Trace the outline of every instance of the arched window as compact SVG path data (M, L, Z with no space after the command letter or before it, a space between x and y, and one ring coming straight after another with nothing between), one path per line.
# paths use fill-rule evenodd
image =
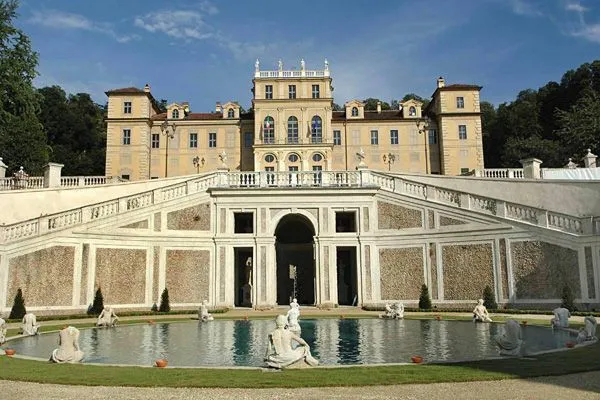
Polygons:
M229 108L228 111L228 118L233 118L235 114L234 115L234 110L233 108Z
M297 154L293 153L291 153L288 157L288 161L292 163L294 163L298 162L300 158L299 157Z
M318 163L322 161L323 159L323 158L322 154L318 153L314 153L312 157L312 159L313 161Z
M412 105L409 109L409 116L416 116L416 108L413 106Z
M318 116L314 116L311 121L311 142L314 143L322 143L322 121L320 117Z
M266 163L273 163L275 160L276 159L274 155L272 154L267 154L264 159Z
M296 117L292 116L288 119L287 132L287 143L298 143L298 120Z
M358 115L358 109L357 107L353 107L351 113L351 114L353 117L357 117Z
M263 128L263 142L266 143L274 143L274 121L272 117L268 116L264 119Z
M178 109L174 109L173 111L172 109L172 118L174 119L178 119L179 117L179 111Z

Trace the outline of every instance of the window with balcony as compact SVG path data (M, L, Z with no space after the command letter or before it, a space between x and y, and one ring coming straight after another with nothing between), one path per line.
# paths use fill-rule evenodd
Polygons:
M131 143L131 130L129 129L123 129L123 145L130 145Z
M179 110L175 109L173 110L172 111L172 118L174 119L178 119L179 117Z
M358 115L358 109L357 107L353 107L351 111L351 116L353 117L357 117Z
M467 129L466 125L458 125L459 137L460 140L466 140L467 138Z
M311 142L314 143L322 143L322 121L320 117L318 116L314 116L311 121Z
M463 109L464 107L464 97L457 97L456 100L457 104L457 108L459 109Z
M399 141L398 134L398 130L390 130L390 143L393 145L398 145Z
M288 98L291 99L296 99L296 85L289 85L288 88Z
M235 114L234 110L233 108L229 108L228 111L228 118L234 118Z
M333 144L336 145L341 145L341 131L338 130L334 130L333 133Z
M197 148L198 146L198 134L196 133L190 133L189 138L189 147L192 148Z
M288 119L287 130L287 143L298 143L298 119L293 116Z
M124 103L124 108L123 110L124 114L131 114L132 112L132 103L127 101L125 102Z
M320 89L319 85L312 85L312 98L315 99L319 99L320 97Z
M273 99L273 86L271 85L265 85L265 98L268 99Z
M270 144L274 143L274 120L272 117L268 116L264 119L263 126L263 143Z
M152 134L151 143L151 147L154 148L159 148L160 146L160 134Z
M371 130L371 145L378 145L378 131L376 130Z
M208 147L211 148L216 148L217 146L217 136L216 132L210 132L209 135Z

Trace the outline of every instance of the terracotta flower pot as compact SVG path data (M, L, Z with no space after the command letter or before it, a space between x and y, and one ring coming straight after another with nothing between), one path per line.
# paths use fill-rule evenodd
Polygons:
M246 320L248 320L248 316L246 315L244 318L244 320L248 321Z
M569 348L573 348L575 346L575 342L570 341L566 343L566 347Z
M423 359L423 357L419 356L412 356L411 359L412 362L418 364L422 363Z
M521 321L521 324L524 326L528 325L527 324L527 322L528 321L525 320Z
M435 319L439 321L442 319L441 316L435 316Z
M16 350L14 349L6 349L4 350L6 355L10 357L14 355L16 352Z
M155 363L156 367L163 368L167 367L168 363L169 362L165 359L159 359L155 361Z
M156 323L152 320L148 320L148 322L147 320L148 324L152 325Z

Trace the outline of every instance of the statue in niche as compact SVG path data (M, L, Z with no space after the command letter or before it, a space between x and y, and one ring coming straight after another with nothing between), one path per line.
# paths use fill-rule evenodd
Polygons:
M253 264L252 257L248 257L245 263L244 272L244 284L242 287L242 302L243 306L248 306L249 308L252 304L251 294L252 290L252 276Z
M585 327L581 328L577 337L577 343L581 343L589 341L597 341L596 333L597 323L596 319L592 316L587 316L584 320Z
M79 338L80 332L77 328L70 326L63 328L59 333L59 348L55 349L50 357L50 361L57 363L78 363L84 358L84 354L79 347Z
M398 302L394 304L387 303L385 306L385 312L384 314L380 314L379 317L385 319L403 319L404 315L404 306L402 302Z
M41 325L37 324L36 317L33 313L26 313L22 321L22 327L23 335L33 336L38 334L38 331L40 326Z
M484 301L483 299L479 299L477 304L473 311L473 322L492 322L492 319L490 317L486 307L484 305Z
M4 319L0 317L0 345L1 345L6 342L7 325L5 320Z
M492 339L496 344L498 346L500 355L511 356L515 356L520 355L522 343L521 326L514 320L508 320L504 327L504 333L495 335Z
M105 306L98 318L96 325L96 326L101 327L114 327L119 319L112 309L111 307Z
M268 336L268 343L265 361L268 367L280 369L287 368L299 368L318 365L318 360L312 357L308 343L288 329L285 329L287 319L285 315L278 315L276 318L276 329L271 332ZM292 349L292 342L299 343L298 347Z
M554 328L568 328L569 324L569 318L571 315L569 310L563 307L560 307L553 310L554 318L551 319L551 326Z
M299 336L301 333L301 328L298 321L300 314L300 308L298 302L297 304L297 299L294 298L290 304L290 308L287 313L286 318L287 316L287 329L291 331L295 334Z
M205 322L212 321L214 320L213 316L209 313L208 309L207 302L208 301L204 300L201 305L199 311L199 319L201 322Z

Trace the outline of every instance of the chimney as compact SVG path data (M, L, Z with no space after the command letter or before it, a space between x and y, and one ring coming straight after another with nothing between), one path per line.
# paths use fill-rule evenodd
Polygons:
M144 89L143 89L145 93L150 93L151 91L150 85L149 84L145 84Z
M380 114L381 112L381 103L379 100L377 103L377 113Z
M216 106L215 111L217 113L222 113L222 107L220 102L216 102Z
M591 149L587 149L587 154L583 158L584 164L586 168L596 168L597 166L597 156L591 153ZM0 168L2 163L0 158Z
M442 88L445 87L445 80L441 75L437 80L437 86L438 88Z

